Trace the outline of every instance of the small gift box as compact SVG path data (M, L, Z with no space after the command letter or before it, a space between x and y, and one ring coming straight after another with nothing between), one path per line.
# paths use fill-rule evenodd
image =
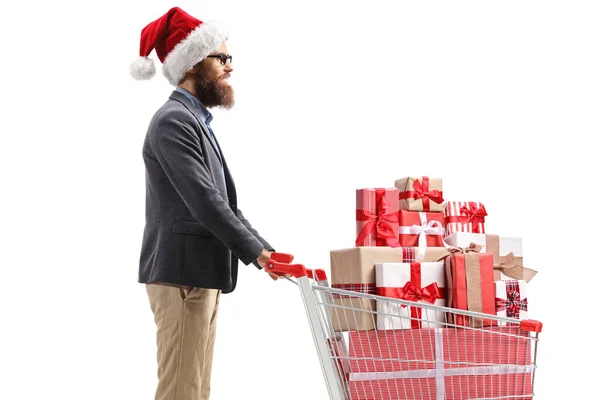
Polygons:
M399 211L400 219L400 225L398 229L399 233L399 241L402 246L418 246L417 260L421 259L422 255L426 248L430 246L435 247L444 247L444 221L442 212L424 212L401 210Z
M513 318L521 320L527 319L528 308L527 289L527 283L522 280L514 280L508 281L504 280L495 282L495 290L496 296L495 300L496 304L496 314L501 317ZM505 323L501 321L500 325L505 325Z
M404 210L434 212L439 212L443 211L443 202L442 179L423 176L421 177L406 177L395 181L395 185L399 190L399 209Z
M456 232L445 238L445 242L450 246L459 247L468 247L472 242L482 246L481 253L492 253L494 256L494 278L496 281L501 280L524 280L529 283L537 273L535 270L524 267L523 264L522 239L518 237L510 237L488 234L480 234L464 232Z
M447 301L448 307L487 314L496 315L493 254L489 253L479 253L482 247L473 243L469 248L450 248L450 255L445 257L447 280ZM495 321L479 317L470 317L459 314L451 314L456 325L469 326L478 328L483 326L496 325Z
M444 211L443 212L446 231L446 237L456 232L485 233L485 217L487 213L483 204L478 202L463 202L452 201L444 203Z
M444 262L414 262L410 263L376 263L376 295L403 300L433 304L437 306L445 306L445 296L444 292L445 280ZM386 301L377 301L377 329L383 330L396 329L404 329L431 328L440 327L439 323L445 322L445 313L426 308L408 306Z
M355 244L357 246L384 246L399 247L398 238L399 215L398 192L398 188L365 188L356 190L356 230L357 238Z

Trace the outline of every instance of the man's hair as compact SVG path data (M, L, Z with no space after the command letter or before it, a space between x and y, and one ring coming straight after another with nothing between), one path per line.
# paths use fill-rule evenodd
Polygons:
M187 79L191 77L195 77L198 72L201 71L202 67L202 63L207 59L205 58L199 62L194 65L193 67L189 69L180 81L179 84L181 84Z

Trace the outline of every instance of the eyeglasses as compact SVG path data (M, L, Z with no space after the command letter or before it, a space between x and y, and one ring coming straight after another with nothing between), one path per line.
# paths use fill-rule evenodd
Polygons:
M211 58L215 58L219 59L221 65L224 66L225 66L228 60L230 64L232 61L232 56L230 55L223 54L219 54L217 55L208 55L207 57Z

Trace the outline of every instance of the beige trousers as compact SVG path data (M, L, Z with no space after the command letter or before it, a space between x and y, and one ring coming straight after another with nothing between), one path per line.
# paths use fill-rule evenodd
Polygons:
M209 400L210 384L218 305L221 290L174 285L167 283L148 283L146 288L157 329L157 343L158 383L154 400Z

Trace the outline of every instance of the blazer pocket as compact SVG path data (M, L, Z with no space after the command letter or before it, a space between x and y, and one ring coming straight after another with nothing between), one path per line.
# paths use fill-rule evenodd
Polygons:
M183 234L204 236L209 237L213 236L211 232L203 225L197 222L177 220L173 222L173 232Z

